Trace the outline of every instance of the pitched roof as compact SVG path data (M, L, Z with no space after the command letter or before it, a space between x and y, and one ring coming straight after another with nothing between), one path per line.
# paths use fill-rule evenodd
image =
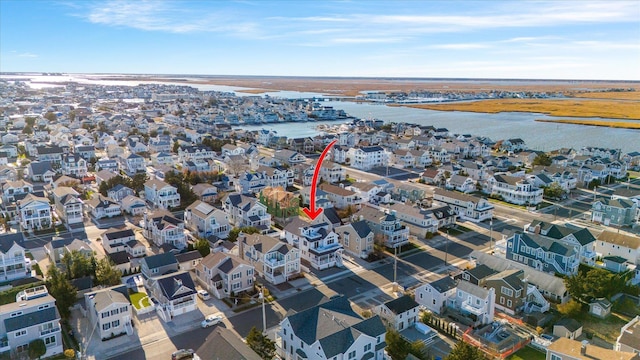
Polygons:
M621 233L617 233L604 230L599 236L598 234L597 240L602 241L616 245L630 248L631 249L636 249L640 248L640 236L633 235Z
M457 283L454 279L448 276L444 277L429 284L433 288L440 293L443 293L454 288L456 288Z
M359 238L364 238L368 236L372 231L368 224L365 220L354 222L350 224L353 228L358 234Z
M396 314L400 314L415 308L419 306L419 305L412 297L408 295L404 295L404 296L385 302L384 305L385 306Z
M106 308L115 303L129 303L130 305L130 300L128 294L126 285L118 285L112 287L101 289L86 295L90 297L93 296L93 300L95 309L99 312Z
M143 261L148 265L146 266L150 269L161 267L166 265L175 264L179 264L173 252L166 252L163 253L143 258Z
M637 354L616 351L589 344L588 343L583 351L582 346L582 342L563 337L561 337L552 343L547 347L547 351L567 355L573 359L582 360L602 359L613 360L627 360L638 359Z
M4 320L5 327L7 332L11 332L17 330L26 328L47 322L53 321L59 318L56 307L50 307L44 309L13 317L8 318Z
M261 358L239 337L230 330L223 327L216 327L206 340L195 352L203 359L214 359L237 360L260 360Z
M13 245L17 243L19 245L24 244L24 236L22 232L15 233L7 233L0 235L0 252L6 254L10 250Z
M162 276L156 279L158 285L163 294L168 300L172 300L191 295L196 294L195 285L188 272L179 272Z

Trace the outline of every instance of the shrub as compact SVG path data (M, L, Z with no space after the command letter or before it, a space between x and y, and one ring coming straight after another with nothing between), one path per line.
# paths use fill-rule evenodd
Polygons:
M66 358L75 358L75 350L73 349L68 349L64 350L64 353L63 353Z

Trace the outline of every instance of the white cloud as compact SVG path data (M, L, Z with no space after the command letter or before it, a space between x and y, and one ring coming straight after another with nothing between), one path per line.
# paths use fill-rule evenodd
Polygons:
M23 52L25 53L20 53L16 56L23 58L37 58L38 56L39 55L28 52Z

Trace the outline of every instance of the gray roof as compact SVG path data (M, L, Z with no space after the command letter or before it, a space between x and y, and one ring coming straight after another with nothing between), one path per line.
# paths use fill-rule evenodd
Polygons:
M474 296L482 299L486 299L489 293L489 290L469 282L465 281L460 281L457 286L457 289L465 292Z
M99 312L115 303L130 303L126 285L118 285L113 287L101 289L92 293L86 295L93 298L95 309Z
M173 252L166 252L163 253L143 258L143 260L147 265L148 268L151 269L160 267L172 264L179 264Z
M190 261L197 259L202 259L202 256L198 250L192 250L194 251L190 251L183 253L175 255L175 257L179 263L183 262Z
M456 287L456 281L450 277L449 276L445 276L445 277L430 283L430 284L434 289L440 293L443 293Z
M29 313L9 318L4 320L6 331L9 332L30 327L47 322L53 321L59 318L56 307L50 307L44 309Z
M403 296L389 301L384 304L388 309L392 311L396 314L400 314L415 308L419 306L419 305L412 297L408 295Z
M230 330L223 327L216 327L200 348L196 349L196 353L203 359L245 360L260 360L261 358L239 337Z
M17 233L12 233L4 234L0 235L0 251L6 254L15 243L22 246L24 243L24 237L22 231Z
M163 294L168 300L172 300L196 294L195 285L188 272L179 272L170 274L157 279L158 285Z
M562 326L564 327L571 332L574 332L582 327L582 324L581 324L577 321L573 319L567 318L563 318L554 325L555 326Z
M372 231L369 226L365 220L354 222L350 224L353 228L358 234L360 238L364 238L368 236Z

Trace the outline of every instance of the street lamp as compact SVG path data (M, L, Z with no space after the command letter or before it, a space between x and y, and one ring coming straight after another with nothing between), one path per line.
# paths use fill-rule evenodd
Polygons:
M262 311L263 329L263 333L266 334L266 329L267 331L266 324L266 317L265 304L264 285L261 285L261 291L259 296L262 300Z

